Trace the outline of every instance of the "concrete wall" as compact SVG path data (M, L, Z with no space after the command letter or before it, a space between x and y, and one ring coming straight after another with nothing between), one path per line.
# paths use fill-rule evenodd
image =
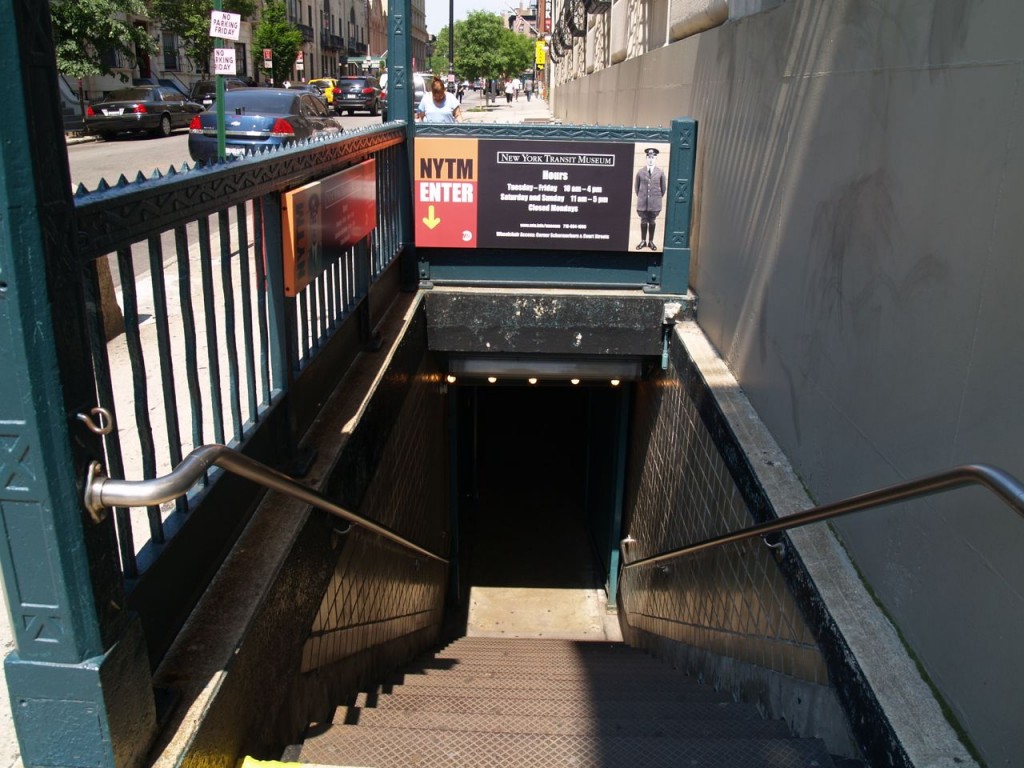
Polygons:
M966 462L992 462L1024 478L1024 410L1018 406L1024 370L1024 305L1015 294L1024 277L1019 242L1024 234L1024 93L1024 5L1014 0L790 1L558 86L553 109L562 122L661 125L682 114L699 119L697 188L691 281L700 301L698 319L817 501L823 502ZM836 525L853 557L987 762L994 765L1024 765L1019 749L1019 713L1024 711L1024 662L1017 646L1024 630L1024 523L982 491L960 491L932 500L851 518Z

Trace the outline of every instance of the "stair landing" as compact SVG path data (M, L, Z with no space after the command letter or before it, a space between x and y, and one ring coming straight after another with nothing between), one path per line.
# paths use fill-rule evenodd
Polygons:
M603 589L584 589L494 586L473 586L470 592L469 609L466 633L469 637L541 638L585 641L622 640L617 616L607 612L607 595Z

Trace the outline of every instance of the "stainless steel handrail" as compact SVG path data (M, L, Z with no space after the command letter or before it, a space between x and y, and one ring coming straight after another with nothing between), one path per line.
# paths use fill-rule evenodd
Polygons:
M284 474L223 445L212 444L202 446L192 451L169 474L149 480L133 481L112 479L103 475L103 467L96 461L90 466L84 492L84 504L94 520L101 521L106 508L148 506L172 500L184 494L214 465L270 489L281 492L364 528L421 555L447 564L448 560L408 540L384 526L373 522L340 506Z
M1024 518L1024 484L1003 470L983 464L957 466L948 470L845 499L771 521L735 531L659 554L638 559L622 566L626 570L704 551L723 545L787 530L851 513L972 485L981 485L994 493ZM623 543L635 543L634 539L626 538Z

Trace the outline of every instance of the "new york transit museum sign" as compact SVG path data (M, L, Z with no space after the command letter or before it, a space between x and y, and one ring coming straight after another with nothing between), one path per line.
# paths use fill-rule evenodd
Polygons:
M415 140L415 237L418 247L586 250L628 251L635 204L634 182L638 168L643 166L643 148L631 143L421 137Z

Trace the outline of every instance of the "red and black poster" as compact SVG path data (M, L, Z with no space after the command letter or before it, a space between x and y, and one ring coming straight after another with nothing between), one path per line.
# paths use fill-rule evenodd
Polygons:
M652 156L667 168L667 145L642 145L630 143L446 138L423 137L415 140L415 191L416 243L424 247L627 251L635 237L639 186L663 195L662 186L639 181L638 173L651 174ZM661 250L663 232L646 245L652 250ZM658 212L645 214L653 221L660 213L660 199Z
M341 255L344 250L366 237L376 225L376 161L372 159L286 193L282 196L285 296L294 297Z

